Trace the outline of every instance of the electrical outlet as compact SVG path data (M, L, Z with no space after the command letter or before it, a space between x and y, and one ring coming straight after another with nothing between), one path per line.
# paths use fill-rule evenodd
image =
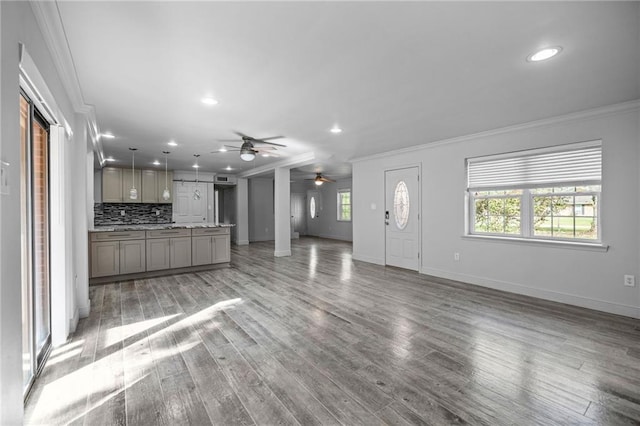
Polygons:
M126 215L125 210L121 210L120 213L121 216L125 216Z
M158 210L156 210L155 213L156 216L159 216L160 215L160 211Z
M631 287L635 287L635 276L633 275L624 275L624 285L627 286Z
M460 253L456 252L454 252L454 261L459 261L460 259Z

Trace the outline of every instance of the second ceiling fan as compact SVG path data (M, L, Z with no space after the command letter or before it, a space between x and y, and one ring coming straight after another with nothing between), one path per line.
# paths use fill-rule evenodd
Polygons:
M308 180L313 180L315 184L315 185L319 186L326 182L334 182L336 181L323 176L321 172L316 172L316 177L311 179L305 179Z

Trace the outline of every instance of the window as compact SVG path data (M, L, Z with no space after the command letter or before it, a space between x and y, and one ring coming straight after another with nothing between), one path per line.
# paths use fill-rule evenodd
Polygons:
M407 225L409 217L410 205L409 195L407 186L404 181L400 181L396 186L394 193L394 202L393 206L396 225L398 229L403 230Z
M337 221L351 221L351 189L342 189L337 191Z
M310 199L310 203L309 210L310 216L312 219L316 217L316 206L315 197L312 196Z
M537 239L601 241L600 228L599 202L601 193L602 143L598 141L489 157L467 159L467 191L469 211L468 220L469 234Z

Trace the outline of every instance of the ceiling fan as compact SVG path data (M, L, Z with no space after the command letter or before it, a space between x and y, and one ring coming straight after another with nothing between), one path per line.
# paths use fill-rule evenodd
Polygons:
M307 180L313 180L315 184L315 185L319 186L323 184L325 182L335 182L335 180L330 179L323 176L322 176L321 172L316 172L316 177L311 179L304 179Z
M260 153L264 156L278 156L272 154L272 151L277 149L273 147L286 147L286 145L270 142L272 140L284 138L284 136L276 136L264 138L256 138L247 135L240 132L234 131L235 134L241 137L242 145L239 150L240 154L240 158L244 161L250 161L254 160L257 153ZM272 146L270 147L256 147L255 144L267 144ZM232 140L221 140L221 142L241 142L234 139ZM237 149L231 149L234 151Z

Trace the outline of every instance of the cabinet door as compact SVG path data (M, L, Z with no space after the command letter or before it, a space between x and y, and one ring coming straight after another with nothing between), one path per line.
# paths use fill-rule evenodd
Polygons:
M141 174L141 170L137 170L132 174L132 169L122 169L122 203L141 203L142 201ZM138 197L134 200L130 199L130 190L132 187L132 183L135 179L135 187L138 192Z
M224 235L219 235L211 237L213 241L214 250L213 251L213 263L221 263L230 261L230 234Z
M120 241L120 274L124 274L144 272L146 269L146 258L145 254L146 250L145 240L132 240L128 241Z
M120 258L118 253L119 251L119 241L106 241L104 242L99 242L91 243L91 277L99 277L117 275L119 274L120 267L119 262Z
M170 257L170 239L166 238L162 238L158 239L150 239L146 240L146 270L149 271L167 269L171 268Z
M122 168L106 167L102 169L102 202L106 203L117 202L122 202L123 197L122 174Z
M212 264L212 238L209 236L199 236L197 237L192 237L192 265L195 266L199 265Z
M141 202L146 203L158 203L157 176L158 172L154 170L142 170L141 172L142 178L141 176L142 181L141 185L142 187L141 198Z
M169 203L169 204L173 202L173 172L169 170L165 176L165 171L157 171L157 199L159 203ZM165 188L165 184L168 191L169 189L170 197L168 200L164 200L162 196Z
M192 237L184 237L180 238L171 238L170 268L179 268L192 266L191 265L192 260L191 255L191 249Z

